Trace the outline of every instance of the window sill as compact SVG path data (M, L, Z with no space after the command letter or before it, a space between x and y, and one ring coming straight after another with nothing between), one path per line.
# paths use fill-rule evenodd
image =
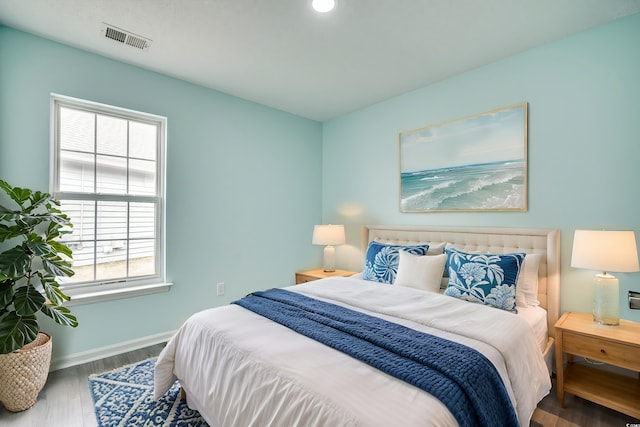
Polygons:
M68 307L127 298L169 291L173 283L159 283L155 284L151 284L127 287L125 288L105 290L90 292L73 292L73 290L66 290L64 291L71 299L63 304Z

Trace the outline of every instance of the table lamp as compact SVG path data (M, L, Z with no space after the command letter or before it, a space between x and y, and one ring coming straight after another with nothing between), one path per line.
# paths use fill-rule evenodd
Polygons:
M619 325L619 280L608 272L635 272L640 271L634 231L609 231L575 230L572 253L571 266L577 268L603 271L594 277L595 290L593 312L595 322L605 325Z
M324 252L324 272L331 272L335 271L335 249L333 245L343 244L346 242L344 229L344 225L333 225L330 224L326 225L315 225L313 235L312 244L319 245L325 245Z

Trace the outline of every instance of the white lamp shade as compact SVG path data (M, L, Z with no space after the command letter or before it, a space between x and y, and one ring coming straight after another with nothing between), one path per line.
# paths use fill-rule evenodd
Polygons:
M344 229L343 225L330 225L315 225L313 235L312 244L319 245L337 245L344 244L346 241Z
M584 269L597 270L604 272L635 272L640 271L635 235L634 231L612 231L590 230L576 230L574 236L571 263L571 267Z

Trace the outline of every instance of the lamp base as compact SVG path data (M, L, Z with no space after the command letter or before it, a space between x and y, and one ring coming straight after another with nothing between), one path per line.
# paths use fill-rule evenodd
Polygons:
M331 245L327 245L324 249L324 272L335 272L335 247Z
M604 273L602 274L597 274L594 279L595 288L594 307L593 311L594 321L602 325L609 325L614 326L619 325L619 281L615 276Z

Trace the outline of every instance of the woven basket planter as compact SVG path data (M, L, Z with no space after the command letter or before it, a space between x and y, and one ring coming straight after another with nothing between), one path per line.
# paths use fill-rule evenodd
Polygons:
M47 379L51 360L52 342L51 337L44 333L39 333L35 340L18 350L8 354L0 354L0 401L8 411L13 412L23 411L34 405Z

